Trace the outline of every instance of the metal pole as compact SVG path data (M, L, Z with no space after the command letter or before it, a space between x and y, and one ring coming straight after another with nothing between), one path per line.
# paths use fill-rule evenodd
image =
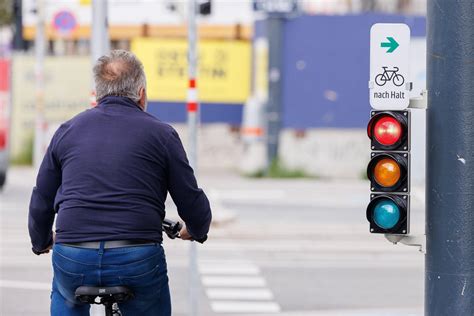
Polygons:
M25 48L25 42L23 38L23 23L22 4L22 0L14 0L13 3L13 15L14 19L15 31L13 41L13 49L16 50L24 50Z
M427 241L427 251L425 265L425 315L430 316L442 315L461 316L474 314L474 131L473 127L474 109L474 14L472 1L444 1L428 1L427 30L427 82L428 86L427 139L426 233Z
M37 18L35 38L35 74L36 84L35 107L35 130L34 137L33 160L33 164L38 169L40 165L46 150L45 137L47 128L44 111L44 65L46 49L45 27L44 4L45 6L44 0L36 0L36 12Z
M104 55L110 51L110 43L108 29L108 0L92 0L92 30L90 48L91 46L91 60L93 66L99 58ZM94 106L96 105L95 93L95 87L94 82L92 79L91 105Z
M92 16L90 45L91 53L91 64L94 65L99 58L110 51L110 43L108 31L108 0L92 0ZM90 102L93 107L97 105L94 79L92 77L91 84L91 91ZM100 305L91 305L91 315L95 316L99 315L103 315L103 309L98 306Z
M281 126L282 98L282 84L281 80L282 76L282 61L283 39L283 28L284 18L278 16L274 17L270 16L267 20L269 48L269 87L267 109L267 172L278 155L279 137Z
M199 108L197 92L197 40L197 26L196 19L197 7L196 0L188 0L188 72L189 80L187 102L188 126L188 156L191 167L197 172L197 130L199 119ZM198 316L199 280L198 263L197 257L198 257L196 244L191 241L189 253L190 260L189 265L189 273L190 283L189 294L190 306L189 315L194 316Z

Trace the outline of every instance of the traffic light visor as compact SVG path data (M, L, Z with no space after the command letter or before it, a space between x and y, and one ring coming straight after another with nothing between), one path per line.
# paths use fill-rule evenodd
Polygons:
M398 183L401 176L401 172L399 164L391 158L384 158L379 160L376 164L374 168L373 175L374 179L380 186L387 187L391 187Z
M373 212L373 220L377 226L383 229L391 229L396 226L400 219L400 208L392 201L388 199L380 199L374 207Z

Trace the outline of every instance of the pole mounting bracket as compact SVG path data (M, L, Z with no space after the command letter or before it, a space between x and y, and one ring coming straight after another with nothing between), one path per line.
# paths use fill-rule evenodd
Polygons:
M426 235L398 235L384 234L385 238L389 241L394 244L400 243L405 245L410 246L418 247L420 252L424 254L426 254Z
M412 98L410 99L409 108L414 109L427 109L427 99L428 97L427 90L422 90L419 96L415 98Z

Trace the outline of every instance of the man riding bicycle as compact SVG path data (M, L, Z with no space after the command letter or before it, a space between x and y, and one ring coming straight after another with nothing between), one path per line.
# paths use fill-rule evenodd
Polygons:
M90 305L79 302L74 296L75 289L83 285L115 286L120 285L128 286L134 293L135 298L120 305L122 315L172 315L165 256L162 246L162 222L165 216L165 202L168 191L177 206L178 212L185 224L180 233L181 239L205 242L211 221L211 211L207 197L198 186L178 135L173 128L145 112L147 103L146 90L146 79L141 62L131 52L116 50L99 59L94 67L94 75L98 105L81 113L59 127L52 139L38 173L36 184L31 197L28 226L34 253L41 254L53 250L52 262L54 273L51 300L51 315L89 315ZM56 215L56 233L52 233L52 226Z

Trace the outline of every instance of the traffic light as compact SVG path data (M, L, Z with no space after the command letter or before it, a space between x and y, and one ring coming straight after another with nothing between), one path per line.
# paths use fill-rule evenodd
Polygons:
M371 111L371 118L366 129L371 142L371 159L368 165L367 174L371 187L371 198L366 215L370 225L370 233L397 234L408 234L409 230L410 154L410 111Z
M198 11L200 15L210 15L212 11L211 9L212 7L212 1L210 0L199 0L197 1L198 5Z

